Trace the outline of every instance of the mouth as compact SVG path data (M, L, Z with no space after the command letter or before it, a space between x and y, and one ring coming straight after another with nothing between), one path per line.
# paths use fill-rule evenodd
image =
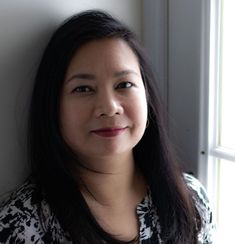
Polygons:
M104 137L114 137L119 135L123 133L127 128L128 127L114 127L112 128L102 128L90 131L92 132L90 133L93 133L99 136Z

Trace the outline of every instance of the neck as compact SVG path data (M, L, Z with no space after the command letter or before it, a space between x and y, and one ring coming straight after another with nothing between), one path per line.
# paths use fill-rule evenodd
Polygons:
M82 180L84 184L80 186L81 191L88 203L92 203L94 201L107 206L118 206L126 204L130 199L136 203L140 202L146 193L146 186L143 178L140 172L136 167L134 162L133 155L128 155L127 157L105 158L100 159L102 160L95 159L95 165L99 165L99 167L91 168L101 173L99 173L84 169L79 169L79 176Z

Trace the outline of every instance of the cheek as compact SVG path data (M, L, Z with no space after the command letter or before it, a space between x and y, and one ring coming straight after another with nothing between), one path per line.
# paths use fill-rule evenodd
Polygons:
M70 113L63 107L61 108L60 117L60 122L61 132L64 139L67 143L70 141L71 136L72 132L71 134L71 129L73 122L73 118L71 118Z
M71 101L66 102L66 101L63 103L62 103L60 111L62 125L69 126L73 127L71 126L82 124L82 121L87 117L86 113L87 109L84 109L84 106L81 106L79 103Z
M79 125L80 123L80 118L81 120L82 116L80 116L80 111L78 114L78 110L74 108L74 106L69 105L65 103L63 104L62 105L60 111L60 117L61 131L62 135L67 142L72 140L72 139L74 136L74 131L78 130Z
M132 101L137 101L132 103L132 108L131 110L133 114L133 117L136 122L136 124L137 126L143 128L141 129L145 129L146 124L147 120L147 113L148 115L147 107L147 103L146 98L145 96L141 96L141 98L139 97Z
M73 113L70 106L69 106L65 103L61 105L60 114L61 127L64 132L71 124L73 120Z

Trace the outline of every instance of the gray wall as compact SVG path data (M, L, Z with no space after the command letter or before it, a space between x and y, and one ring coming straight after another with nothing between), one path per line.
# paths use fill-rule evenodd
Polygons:
M202 56L202 41L203 35L202 28L203 0L169 0L169 28L168 75L169 82L168 99L168 105L170 117L170 135L182 160L188 171L192 171L196 175L198 175L198 169L200 149L200 102L201 93L200 95L201 76L203 71L201 66Z
M34 0L19 0L13 1L5 0L1 0L0 4L0 110L0 196L4 193L11 190L25 179L29 172L29 168L26 157L25 138L25 132L27 112L34 75L43 50L52 32L62 20L76 12L87 9L96 8L103 9L108 11L128 24L141 38L142 26L142 15L141 8L142 4L141 0L98 0L100 1L92 0Z
M204 33L205 9L204 0L146 0L142 3L144 7L143 24L144 43L150 55L165 105L168 111L169 121L169 132L170 138L179 156L179 160L184 166L186 171L190 171L198 176L198 167L199 161L204 160L201 156L200 152L206 150L201 147L202 141L200 137L201 133L200 122L203 118L200 118L201 110L201 86L203 82L208 82L208 80L203 80L203 71L208 67L202 67L203 59L204 38Z

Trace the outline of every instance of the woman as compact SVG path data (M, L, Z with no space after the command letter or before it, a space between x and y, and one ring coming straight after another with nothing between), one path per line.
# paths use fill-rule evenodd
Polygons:
M199 182L189 175L183 175L178 166L169 145L162 118L158 92L150 69L143 52L135 36L129 29L106 13L95 11L87 11L74 16L62 25L53 35L44 53L37 74L31 102L29 122L29 156L32 166L33 173L31 178L11 196L9 200L3 204L0 217L0 243L150 243L175 243L180 244L211 243L212 220L208 202L202 194L203 190Z

